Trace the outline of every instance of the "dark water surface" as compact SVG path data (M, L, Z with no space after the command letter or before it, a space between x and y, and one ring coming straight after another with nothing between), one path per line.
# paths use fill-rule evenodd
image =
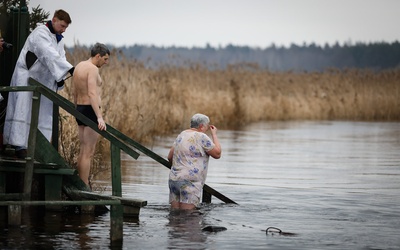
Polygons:
M142 208L139 220L124 219L124 238L122 246L110 246L110 217L108 213L101 216L50 214L38 216L32 226L17 228L0 228L2 249L48 248L61 249L210 249L400 249L400 123L360 122L273 122L252 124L240 131L217 131L224 151L220 160L210 160L207 184L237 202L239 205L225 204L214 197L211 205L204 205L194 213L170 213L168 203L168 191L167 182L169 170L142 154L137 161L123 155L123 196L147 200L149 205ZM160 139L151 148L165 158L175 136ZM109 174L95 177L98 185L110 187ZM283 235L264 232L269 227L275 227L295 235ZM228 229L220 232L201 231L208 226L220 226Z

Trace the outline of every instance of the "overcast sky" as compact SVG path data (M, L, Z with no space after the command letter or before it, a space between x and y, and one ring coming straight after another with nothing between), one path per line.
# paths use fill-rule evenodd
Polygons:
M72 23L64 34L66 45L82 44L89 45L99 42L117 46L137 44L141 45L199 47L204 47L207 43L214 47L223 46L230 44L235 45L266 48L273 43L278 46L288 46L293 43L298 45L314 43L319 45L339 43L374 42L389 42L400 41L400 0L195 0L52 0L30 0L29 8L35 7L39 5L45 10L50 12L50 18L56 9L64 9L71 15Z

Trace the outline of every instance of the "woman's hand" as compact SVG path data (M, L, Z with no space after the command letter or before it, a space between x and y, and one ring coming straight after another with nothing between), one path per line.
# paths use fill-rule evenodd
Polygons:
M217 132L217 128L213 125L211 125L209 126L211 133L215 134Z

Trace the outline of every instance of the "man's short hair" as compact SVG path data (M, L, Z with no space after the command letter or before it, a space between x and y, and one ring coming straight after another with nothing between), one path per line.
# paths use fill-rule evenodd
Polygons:
M103 57L104 56L108 54L108 55L112 55L110 53L110 51L107 46L101 43L97 43L92 47L91 52L91 57L95 57L98 54Z
M69 14L65 11L61 9L57 10L56 10L54 14L53 18L58 18L59 20L64 21L69 24L73 23L72 22L72 21Z

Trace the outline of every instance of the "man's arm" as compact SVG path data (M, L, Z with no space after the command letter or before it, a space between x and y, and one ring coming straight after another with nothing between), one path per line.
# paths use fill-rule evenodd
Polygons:
M87 81L88 93L90 103L97 117L98 118L102 118L101 109L100 111L99 105L97 89L97 85L98 69L94 67L93 67L91 68L90 68Z
M98 76L99 78L98 68L94 66L89 69L88 80L87 84L88 88L88 94L90 101L90 103L97 117L98 124L98 128L101 130L105 130L106 128L105 122L104 122L100 108L99 97L99 96L97 92L97 82Z

